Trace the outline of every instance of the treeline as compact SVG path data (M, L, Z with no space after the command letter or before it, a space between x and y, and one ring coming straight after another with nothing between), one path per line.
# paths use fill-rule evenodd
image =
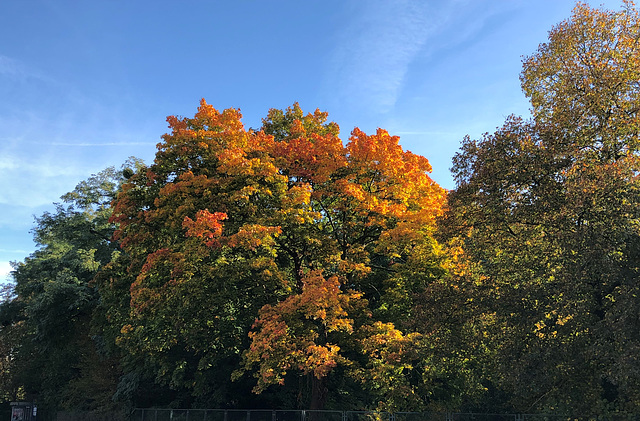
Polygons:
M219 112L203 101L193 118L169 117L170 133L163 136L151 166L131 158L121 169L110 168L81 183L50 212L38 217L33 231L38 250L13 268L13 284L6 287L0 310L0 400L28 399L50 408L96 410L130 407L305 408L572 413L640 412L640 159L640 19L631 1L616 12L577 5L571 18L551 29L548 42L524 60L521 83L532 104L532 119L509 117L502 128L477 140L465 139L452 164L457 189L446 192L427 175L432 170L426 158L402 150L398 138L380 129L373 135L355 129L345 144L339 137L339 127L323 112L304 114L297 104L285 110L270 110L259 130L246 130L236 109Z

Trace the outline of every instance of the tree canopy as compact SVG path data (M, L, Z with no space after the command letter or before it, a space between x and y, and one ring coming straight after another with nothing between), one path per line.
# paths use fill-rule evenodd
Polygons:
M0 400L35 399L52 408L102 410L123 406L376 409L407 411L549 412L575 416L600 413L637 414L640 409L640 289L639 68L640 19L633 3L626 1L618 12L577 4L571 17L551 29L548 41L523 60L522 87L532 104L532 118L509 116L502 127L477 139L466 137L452 162L456 188L447 192L431 179L428 159L402 149L399 138L380 128L372 135L355 128L344 141L326 112L305 113L297 103L284 110L271 109L258 129L245 129L239 109L217 110L203 100L193 117L168 117L169 132L163 136L152 164L131 160L120 170L110 168L81 183L50 211L37 218L33 234L39 250L14 266L13 284L2 288L0 312Z
M640 28L637 10L628 1L620 12L603 11L578 3L571 18L555 27L536 53L525 59L521 82L534 107L532 121L511 117L501 129L476 141L467 138L454 159L453 171L458 187L451 193L449 221L464 241L467 255L477 265L474 277L481 286L482 312L496 355L496 381L513 393L514 404L521 410L562 408L605 411L615 401L618 411L637 407L638 401L635 363L631 363L627 354L638 347L638 337L631 320L638 320L637 303L639 230L638 138L639 104L638 65ZM588 395L590 403L579 400Z
M318 111L304 116L297 104L285 111L272 110L264 121L264 131L245 131L237 109L219 112L203 101L194 118L168 118L172 132L164 136L154 164L133 176L115 201L113 221L120 226L115 235L127 254L126 264L131 280L131 314L118 339L132 355L145 355L156 363L156 376L169 384L193 386L195 394L209 394L218 382L209 378L224 369L220 362L242 358L244 368L235 371L235 379L245 370L256 372L255 393L299 375L310 377L310 407L319 408L325 406L328 376L338 368L356 380L373 369L364 346L374 335L394 334L397 340L411 340L393 326L395 318L386 308L392 293L410 301L415 292L400 272L409 262L435 278L443 271L438 267L441 257L432 237L436 217L441 215L445 192L427 176L431 169L426 159L402 150L397 139L382 129L372 136L355 129L346 146L338 136L338 125L327 122L327 114ZM421 264L412 261L415 247L421 250Z
M0 339L6 353L1 374L7 378L0 387L8 400L37 399L45 406L65 408L92 409L112 407L113 385L118 375L118 364L91 341L91 327L93 312L100 299L92 280L98 271L111 260L118 247L111 239L115 227L109 221L111 213L110 204L123 180L122 172L111 167L78 184L74 190L62 196L62 203L56 204L54 212L46 212L36 219L36 227L32 230L38 250L23 262L14 265L13 278L15 282L0 307L1 326ZM140 162L132 158L126 165L135 166Z

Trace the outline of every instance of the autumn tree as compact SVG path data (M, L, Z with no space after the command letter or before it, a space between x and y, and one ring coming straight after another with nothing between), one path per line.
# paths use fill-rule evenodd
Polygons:
M321 409L329 399L327 386L332 376L366 385L375 396L389 397L397 384L412 390L403 374L412 369L418 334L399 330L393 323L409 318L414 291L442 273L441 252L431 234L444 201L444 191L428 177L430 166L425 158L402 150L397 138L382 130L370 136L355 128L346 146L338 136L338 126L319 111L304 115L297 104L285 111L271 110L260 131L244 130L237 109L219 112L203 101L194 118L168 118L171 132L162 138L154 164L134 175L115 201L113 222L120 224L115 236L127 254L112 266L113 274L101 277L105 290L123 279L130 279L130 309L122 308L119 344L152 373L159 382L190 390L196 400L215 396L222 405L234 404L231 392L247 382L245 371L256 373L255 393L273 390L270 386L284 383L299 388L300 405ZM242 357L243 369L235 371L236 384L223 383L219 375L239 366ZM399 314L392 305L402 301L408 311ZM414 281L405 269L411 264L419 280ZM414 261L419 249L421 261Z
M638 150L638 104L640 100L640 58L638 34L640 33L638 11L631 0L624 0L622 11L613 11L591 8L587 5L578 3L571 18L555 26L549 34L549 42L540 45L537 52L524 59L521 77L522 86L533 107L532 111L537 122L548 124L560 131L569 147L581 149L584 157L596 158L603 162L614 162Z
M123 361L126 373L120 386L120 395L130 398L140 382L148 381L170 387L179 393L172 398L178 405L204 404L216 406L229 405L246 394L229 383L231 369L237 365L237 355L247 342L247 329L262 304L278 295L281 275L272 262L272 239L276 229L259 224L259 211L275 207L272 202L282 189L280 177L258 151L252 156L245 155L251 141L260 144L260 139L245 131L236 109L219 113L204 103L193 119L169 118L173 133L165 135L153 164L132 176L115 202L113 222L120 225L115 237L125 252L97 278L101 294L107 301L110 338L126 352ZM227 230L235 234L223 248L220 239L223 221Z
M299 371L312 378L312 407L322 407L323 395L329 374L339 367L355 378L390 394L404 382L403 373L409 370L411 349L415 347L416 335L405 335L393 325L411 317L411 301L415 290L425 286L411 285L412 278L402 272L422 250L424 261L420 268L427 278L439 275L437 247L431 236L434 223L443 203L443 191L427 176L430 167L426 159L401 150L397 139L381 129L373 136L354 129L345 147L335 133L312 130L320 124L291 118L287 134L276 141L272 147L277 166L287 175L288 192L304 189L307 196L304 207L298 210L302 219L274 221L283 230L276 241L283 255L289 257L297 285L288 298L274 306L264 306L256 323L250 349L244 354L246 367L257 367L258 383L257 390L285 380L287 373ZM265 132L280 124L280 112L273 111L264 122ZM396 348L393 356L385 355L384 347ZM403 301L404 313L393 307ZM284 114L289 116L299 111L295 107Z
M491 380L512 395L511 403L518 411L543 410L587 411L638 410L637 362L629 357L640 344L637 329L639 213L638 157L640 22L631 2L624 2L622 11L612 12L578 4L571 18L555 26L537 52L523 61L522 85L533 106L533 120L525 121L511 116L501 129L478 140L466 139L454 160L453 172L458 186L450 196L450 209L446 224L452 238L462 239L471 272L467 276L481 302L476 318L496 358Z

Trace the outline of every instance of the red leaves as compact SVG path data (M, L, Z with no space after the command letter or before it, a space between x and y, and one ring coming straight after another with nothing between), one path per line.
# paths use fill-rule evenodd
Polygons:
M188 217L184 218L183 226L186 230L186 237L199 237L205 239L207 247L213 247L219 244L215 239L222 234L222 225L220 221L227 219L227 215L222 212L211 213L207 210L201 210L197 212L195 221Z

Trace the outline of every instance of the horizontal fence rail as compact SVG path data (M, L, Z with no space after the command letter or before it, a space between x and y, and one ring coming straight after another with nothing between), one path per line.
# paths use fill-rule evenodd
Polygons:
M98 412L84 411L75 411L71 412L38 410L37 421L640 421L640 414L613 414L594 416L573 416L550 414L512 414L468 413L391 412L366 411L350 411L328 410L321 411L301 410L264 410L182 409L138 408L130 413L119 411ZM0 410L0 421L9 421L11 417L11 410Z
M131 417L131 421L393 421L390 413L362 411L343 411L321 410L314 411L294 410L231 410L197 409L136 409Z
M131 415L130 421L640 421L640 415L620 414L601 416L575 416L544 414L511 414L467 413L392 412L362 411L316 410L249 410L231 409L227 410L219 409L151 409L136 408Z
M227 410L205 409L136 409L131 417L131 421L394 421L391 413L368 411L309 410Z

